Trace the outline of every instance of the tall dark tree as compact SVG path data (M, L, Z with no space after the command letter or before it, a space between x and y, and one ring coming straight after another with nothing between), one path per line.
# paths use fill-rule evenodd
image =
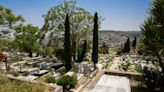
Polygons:
M132 43L132 47L135 51L137 42L137 37L135 37Z
M71 63L72 65L71 58L71 50L70 37L70 27L69 18L68 14L67 14L65 22L65 34L64 47L64 58L65 64L64 64L67 71L69 71L72 67Z
M164 73L164 57L163 59L164 55L164 0L153 0L152 4L151 2L150 13L150 17L146 20L142 26L142 39L141 39L143 44L142 48L143 52L144 55L149 56L150 60L154 62L154 61L156 62L157 61L162 69L163 75Z
M97 11L94 16L94 22L93 35L93 43L92 56L92 61L94 62L94 66L96 69L96 64L98 61L98 16Z
M129 53L130 51L130 43L129 36L126 42L125 41L123 52L125 53Z
M87 43L85 39L83 46L83 48L81 53L81 55L79 51L78 54L78 58L77 62L81 63L83 60L85 56L87 49Z

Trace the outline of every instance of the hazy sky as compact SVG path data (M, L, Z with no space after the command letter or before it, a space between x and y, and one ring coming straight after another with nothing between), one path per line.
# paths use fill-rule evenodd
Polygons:
M98 12L98 14L104 18L105 18L101 25L101 29L112 30L120 30L125 31L140 30L140 26L148 15L148 11L149 5L151 0L77 0L77 6L83 7L84 8L94 14L94 12ZM44 21L42 15L46 14L49 9L53 6L60 4L61 1L64 1L62 0L0 0L0 5L10 8L14 11L14 13L18 15L22 15L26 20L26 23L29 23L40 27L43 25Z

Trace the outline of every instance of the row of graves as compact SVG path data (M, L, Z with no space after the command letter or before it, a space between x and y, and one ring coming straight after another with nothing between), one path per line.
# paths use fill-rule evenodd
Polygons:
M145 67L152 68L156 68L157 66L160 70L160 66L159 68L158 63L154 62L154 64L149 58L149 57L136 54L126 54L122 56L122 59L119 64L119 70L121 71L136 72L141 72L141 70Z

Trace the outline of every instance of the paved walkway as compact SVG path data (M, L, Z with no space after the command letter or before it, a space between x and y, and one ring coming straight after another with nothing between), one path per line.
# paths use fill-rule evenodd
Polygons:
M118 71L118 67L119 65L122 61L122 57L120 56L118 57L114 57L113 62L113 63L109 68L109 70L116 71Z

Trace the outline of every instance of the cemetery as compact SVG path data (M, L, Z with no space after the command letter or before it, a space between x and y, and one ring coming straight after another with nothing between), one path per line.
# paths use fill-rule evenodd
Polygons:
M133 0L135 1L125 0L128 2L113 0L107 1L89 0L91 1L69 0L64 0L57 2L59 0L34 0L36 1L28 0L13 1L9 0L1 0L0 3L0 92L164 92L164 16L164 0L155 0L149 1ZM148 15L142 14L145 10L149 11ZM102 22L106 19L110 22ZM105 10L108 13L104 13ZM147 10L147 6L149 6Z

